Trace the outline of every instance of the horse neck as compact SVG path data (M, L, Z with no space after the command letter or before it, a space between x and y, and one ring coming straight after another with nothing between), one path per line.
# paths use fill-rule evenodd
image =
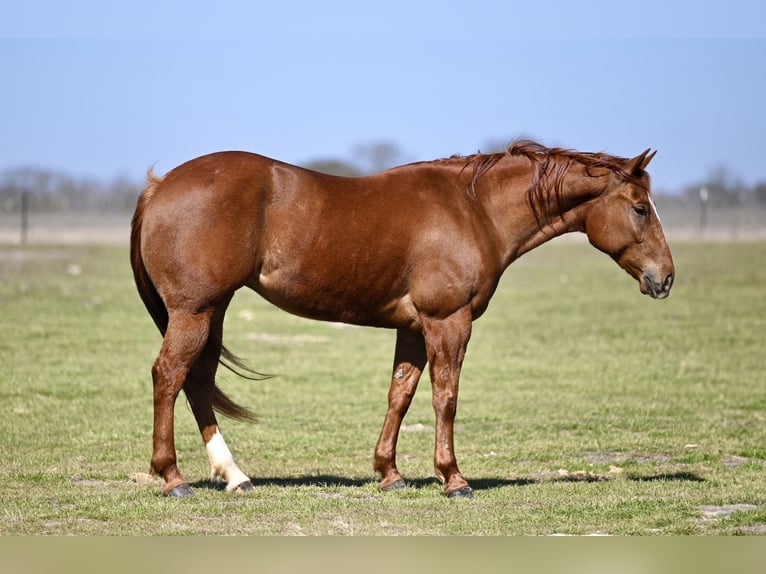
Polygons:
M562 176L559 199L554 193L533 194L534 212L530 204L527 191L535 175L535 168L528 158L520 156L506 158L487 174L486 199L486 213L497 228L505 266L523 254L562 234L584 230L584 217L590 201L605 192L607 171L602 174L588 174L583 165L572 161ZM477 198L481 200L483 193L477 191Z

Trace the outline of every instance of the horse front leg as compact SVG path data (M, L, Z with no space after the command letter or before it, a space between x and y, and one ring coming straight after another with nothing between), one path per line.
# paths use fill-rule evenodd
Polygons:
M473 497L473 491L459 470L454 449L454 423L457 407L459 380L461 369L467 346L471 334L472 320L470 309L465 308L444 319L422 319L433 394L432 400L436 418L434 464L436 476L442 481L447 497Z
M414 396L421 374L427 361L423 337L406 330L398 330L397 335L392 379L388 397L388 408L382 429L375 449L374 468L382 477L380 487L384 490L393 490L405 487L405 482L396 465L396 448L401 424Z

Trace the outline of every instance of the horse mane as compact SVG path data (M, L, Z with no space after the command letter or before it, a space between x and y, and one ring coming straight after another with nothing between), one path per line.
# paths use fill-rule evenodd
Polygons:
M627 159L600 152L590 153L562 148L548 148L537 142L530 140L519 140L509 145L506 150L494 153L473 155L466 158L464 169L471 167L472 173L468 194L475 199L476 185L480 178L502 159L508 156L523 156L528 158L534 167L534 172L526 193L526 200L541 228L551 223L548 209L554 201L559 211L562 211L562 187L564 178L574 162L585 166L588 176L590 169L605 168L634 183L639 183L640 178L627 172L624 167Z

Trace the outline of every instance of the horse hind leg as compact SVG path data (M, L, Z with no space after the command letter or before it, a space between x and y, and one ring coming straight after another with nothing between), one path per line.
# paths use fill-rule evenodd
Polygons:
M193 496L193 491L178 469L174 437L174 413L175 403L179 393L186 383L190 371L206 346L210 327L211 313L170 312L168 323L160 352L152 368L154 409L153 448L151 463L152 472L163 477L166 483L162 493L167 496L184 497Z
M225 482L227 491L244 492L253 490L253 485L250 479L237 465L221 433L214 411L214 395L222 393L215 387L215 378L222 349L222 336L224 312L227 305L222 305L213 316L210 333L204 351L199 357L190 371L184 389L196 420L207 451L211 469L211 479L215 481L221 480Z

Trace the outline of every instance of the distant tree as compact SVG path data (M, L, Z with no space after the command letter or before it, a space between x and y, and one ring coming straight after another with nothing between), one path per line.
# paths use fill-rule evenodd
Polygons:
M711 170L706 179L699 183L686 186L684 194L688 201L697 203L700 199L700 190L704 188L706 191L709 204L714 207L732 206L742 202L747 194L747 189L740 178L724 165L720 165Z
M347 162L341 160L329 159L320 159L316 160L313 160L303 165L303 167L316 171L332 175L351 177L355 177L363 175L362 171L355 166Z
M120 177L107 184L91 178L76 178L64 173L52 170L37 168L19 168L0 173L0 209L9 212L16 212L20 209L22 194L29 198L29 208L33 211L91 211L114 212L133 210L141 186L125 177Z
M403 156L397 145L391 142L383 141L379 142L358 144L354 148L353 153L363 168L368 173L377 173L384 170L404 162Z
M756 201L760 204L766 205L766 181L763 181L756 184L753 189L753 195Z
M138 197L144 186L125 176L118 176L108 185L104 189L99 198L99 204L96 206L102 211L114 211L121 212L134 211Z
M6 210L15 211L19 209L22 194L27 194L30 199L30 208L35 209L60 209L66 201L63 194L59 194L59 190L71 188L72 184L71 180L62 174L49 170L23 167L4 172L0 186L0 197Z
M734 205L738 203L743 194L743 190L744 186L740 178L724 165L721 165L714 168L710 173L705 184L708 190L710 200L713 205Z

